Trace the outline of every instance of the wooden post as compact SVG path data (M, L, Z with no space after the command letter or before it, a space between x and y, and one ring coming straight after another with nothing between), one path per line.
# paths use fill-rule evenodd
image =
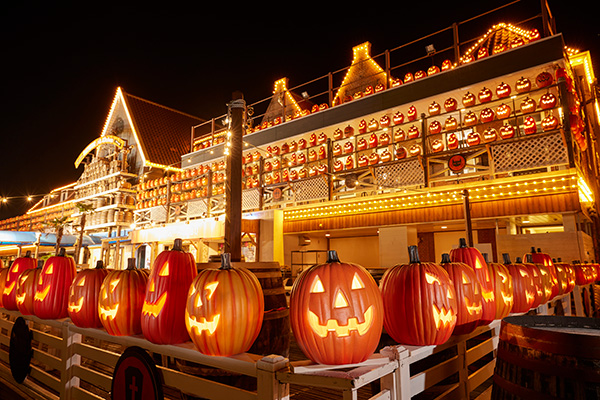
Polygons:
M463 204L465 220L465 224L467 239L467 244L469 247L473 247L473 243L472 224L470 209L469 193L468 189L463 189Z
M277 378L277 371L287 369L288 359L278 355L269 355L257 361L256 365L257 371L257 394L259 398L267 400L282 400L289 399L289 383L280 382Z
M234 92L229 107L230 129L231 135L229 138L229 154L227 155L226 170L226 181L225 194L226 198L225 233L224 241L226 253L230 253L232 261L241 261L241 230L242 208L242 139L244 131L246 104L241 92Z

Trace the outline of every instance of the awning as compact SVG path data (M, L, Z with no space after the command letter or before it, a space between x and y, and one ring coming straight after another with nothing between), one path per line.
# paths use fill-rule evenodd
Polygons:
M22 231L0 231L0 245L29 245L37 243L37 236L40 235L40 246L54 246L56 243L56 234L52 233L24 232ZM78 235L63 235L61 242L61 247L70 247L75 245ZM88 245L101 244L101 238L90 235L83 235L83 244L84 246Z

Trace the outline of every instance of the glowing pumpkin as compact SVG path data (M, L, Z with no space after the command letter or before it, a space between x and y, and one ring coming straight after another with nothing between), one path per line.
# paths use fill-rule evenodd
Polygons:
M98 310L98 301L100 289L104 279L108 274L109 271L105 268L102 261L98 261L95 268L91 269L84 269L79 272L71 285L69 292L68 313L71 320L75 325L84 328L101 328L102 324L99 317Z
M40 318L45 319L56 319L68 317L68 303L69 289L76 275L76 267L74 259L65 254L65 249L61 248L58 255L50 257L45 262L39 277L34 300L34 314Z
M446 112L451 112L456 110L458 105L457 100L451 97L444 101L444 108Z
M450 252L450 259L454 262L463 262L469 265L473 268L481 286L483 299L483 312L481 320L481 324L487 324L494 320L495 314L495 299L493 287L485 259L476 247L468 247L464 238L460 238L458 248L452 249Z
M420 262L417 247L409 245L409 263L395 266L386 271L381 279L380 284L384 308L384 326L388 334L398 343L413 345L435 345L445 343L451 336L457 321L457 311L458 307L455 289L447 272L438 264L431 262Z
M181 239L175 239L172 249L161 252L154 261L146 289L144 302L141 317L141 326L144 337L152 343L163 344L175 344L188 341L189 337L185 322L185 307L187 300L187 293L193 280L197 274L196 266L193 254L183 251Z
M501 319L509 315L513 307L514 302L513 287L513 279L507 267L500 263L488 262L487 266L494 290L496 311L494 319Z
M34 315L34 299L38 281L42 268L38 267L33 269L27 269L22 272L18 279L16 290L16 302L19 312L24 315Z
M473 269L467 264L460 262L452 262L449 257L449 254L445 253L442 256L441 266L446 270L454 286L457 302L457 321L453 333L457 335L470 333L477 327L482 315L482 298L480 285Z
M148 271L136 268L134 257L128 260L128 267L124 270L112 270L104 279L100 289L98 304L98 311L101 323L109 334L115 336L123 336L134 335L142 333L141 324L141 316L145 295L146 286L148 281Z
M536 295L536 289L530 271L521 263L511 263L508 253L503 253L503 264L508 270L511 276L513 284L513 306L511 312L514 313L523 313L528 311L532 308Z
M559 284L559 295L567 294L573 291L575 285L574 272L572 269L571 265L567 263L558 262L554 264L556 272L557 280Z
M230 259L230 255L227 253L222 255L221 267L201 270L190 285L185 306L185 322L188 333L197 349L204 354L218 356L228 356L248 351L258 336L262 326L264 311L264 296L259 281L253 273L242 267L232 267Z
M531 90L531 82L528 78L522 77L517 80L515 86L517 93L523 93L527 92Z
M17 292L16 287L22 272L28 269L33 269L37 267L37 259L31 257L31 252L27 250L25 256L16 258L7 270L4 288L1 294L2 296L2 306L8 310L18 310L17 302L16 300Z

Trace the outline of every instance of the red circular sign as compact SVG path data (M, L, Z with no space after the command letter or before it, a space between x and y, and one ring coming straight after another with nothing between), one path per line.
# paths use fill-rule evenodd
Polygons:
M465 168L466 164L466 158L462 155L458 154L451 156L448 162L448 167L451 171L455 172L459 172L463 170Z
M134 346L126 349L117 362L113 375L111 391L111 398L114 400L139 400L154 399L158 400L164 398L160 376L156 367L152 359L146 351L139 347Z

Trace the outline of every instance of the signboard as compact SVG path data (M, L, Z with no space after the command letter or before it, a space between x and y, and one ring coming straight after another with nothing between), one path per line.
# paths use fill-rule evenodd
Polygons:
M23 317L18 317L15 321L10 335L9 352L9 362L11 373L16 382L22 383L28 375L30 371L30 363L33 353L31 341L32 341L32 334L28 327L27 323Z
M93 150L101 145L106 144L112 144L120 149L125 146L125 141L121 138L116 136L110 135L105 135L96 139L89 144L80 154L77 158L75 162L75 168L78 168L82 160Z
M466 158L462 155L458 154L451 156L448 162L448 168L452 171L456 173L460 172L465 168L466 164Z
M136 346L132 346L127 348L120 357L114 369L111 390L111 398L114 400L158 400L164 398L161 378L154 362L148 353L143 349Z

